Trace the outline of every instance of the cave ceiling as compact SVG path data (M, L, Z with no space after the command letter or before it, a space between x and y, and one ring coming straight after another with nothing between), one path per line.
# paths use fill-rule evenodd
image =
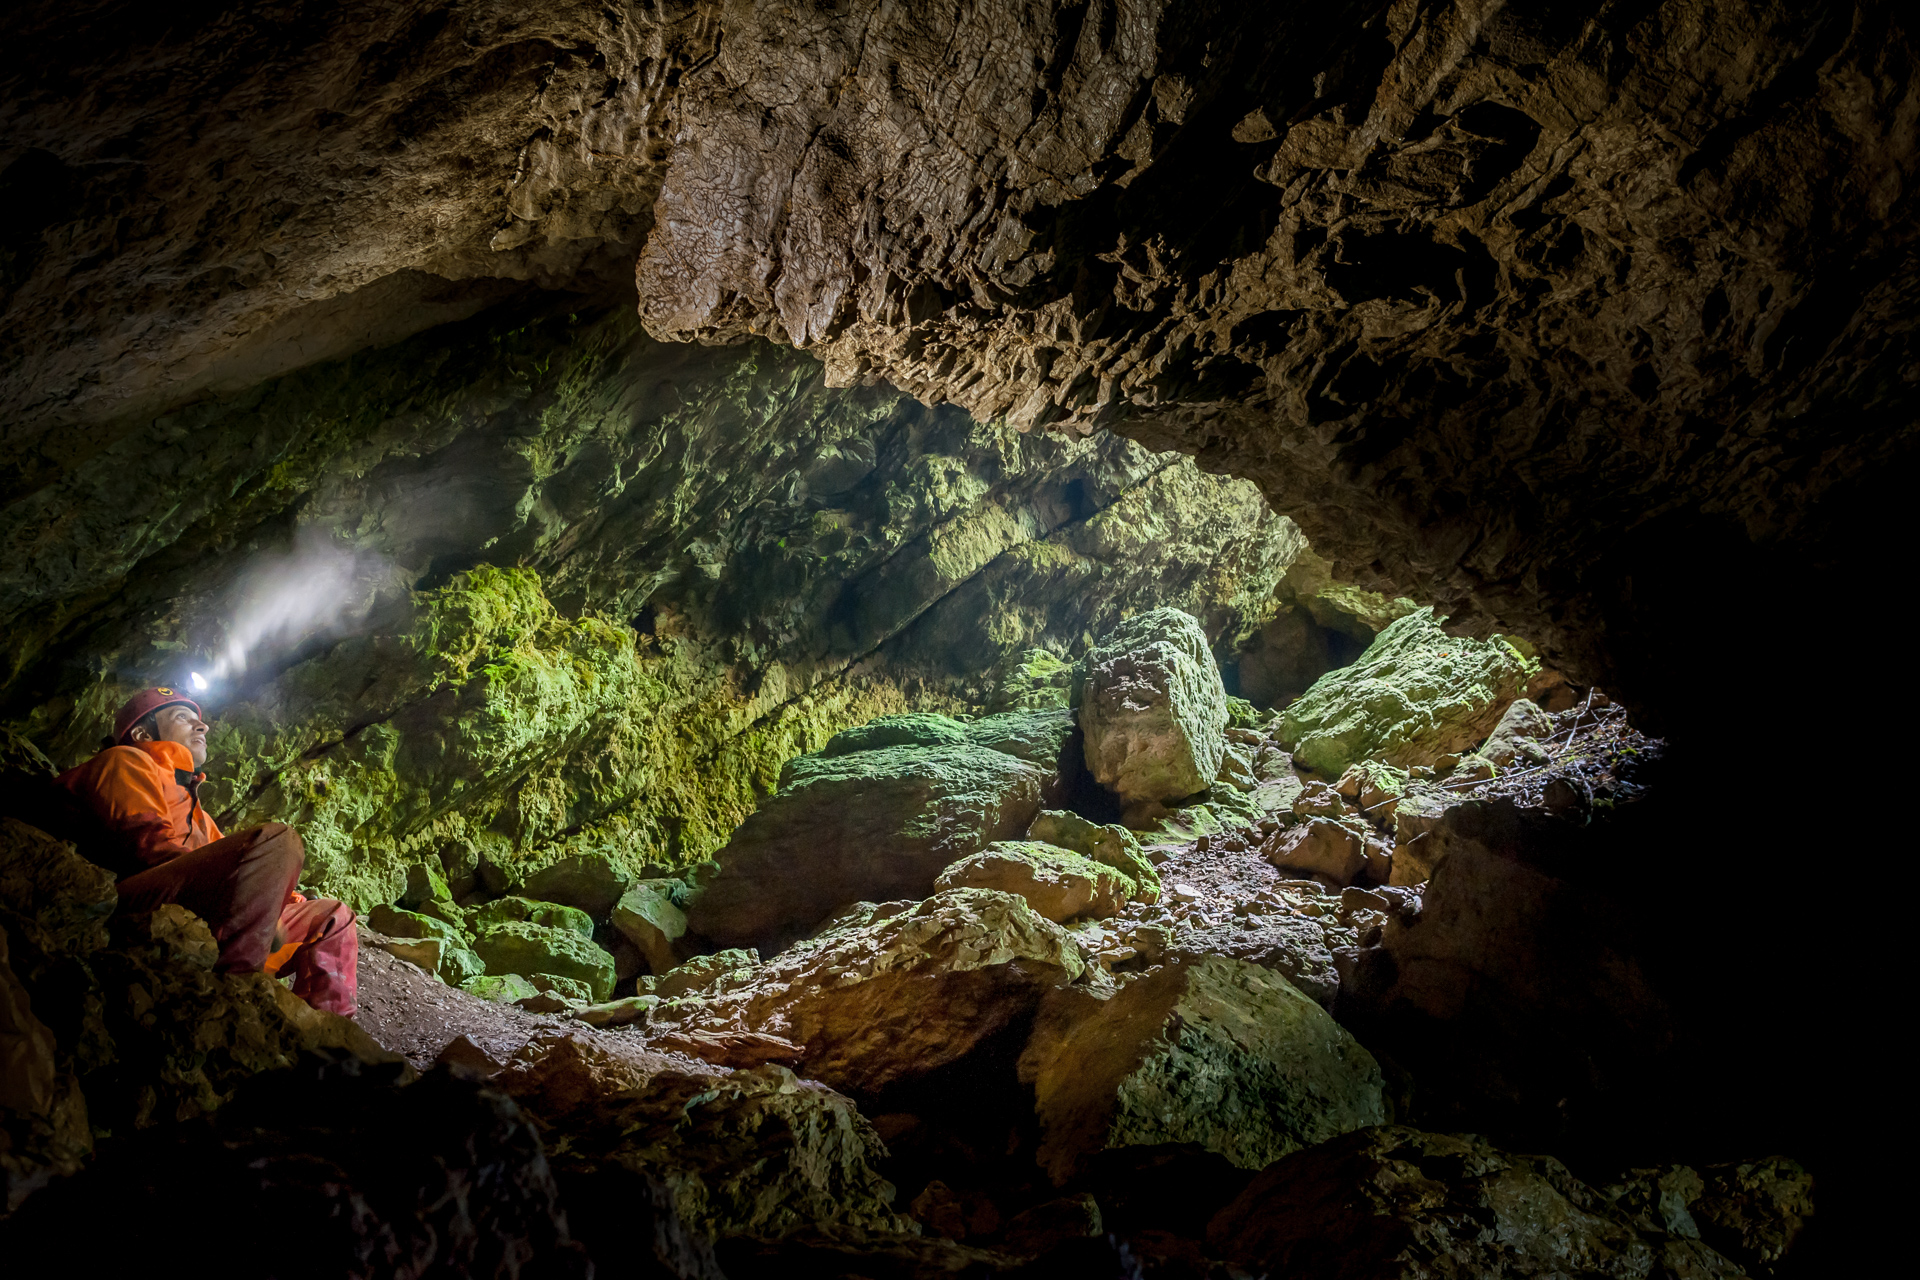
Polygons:
M614 297L637 284L640 323L658 341L770 340L811 351L835 386L879 383L1031 431L1111 431L1252 481L1350 581L1437 603L1460 629L1524 634L1574 674L1661 696L1644 640L1675 621L1659 567L1730 556L1769 571L1848 558L1848 519L1911 472L1917 258L1908 195L1919 106L1910 29L1898 6L1743 3L1338 3L1310 6L1090 3L551 4L291 2L246 7L27 3L1 17L0 170L0 380L8 505L46 496L166 414L472 315L535 288Z

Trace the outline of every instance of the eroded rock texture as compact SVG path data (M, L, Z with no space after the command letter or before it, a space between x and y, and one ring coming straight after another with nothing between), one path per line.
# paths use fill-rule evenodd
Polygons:
M1022 426L1109 426L1257 481L1341 570L1437 604L1459 626L1521 633L1577 672L1670 693L1645 641L1686 605L1665 566L1707 553L1734 556L1750 575L1831 565L1871 510L1860 498L1910 465L1912 225L1897 212L1914 166L1912 37L1896 5L1445 3L1429 0L1297 8L1144 3L794 6L748 3L514 7L487 0L283 5L264 15L158 25L136 5L16 6L0 33L23 50L5 79L8 492L37 491L136 433L156 412L471 312L521 280L577 285L639 261L640 310L655 336L715 340L761 333L814 350L839 383L874 378Z
M730 9L720 55L686 86L677 142L640 268L643 316L660 336L778 335L819 352L838 380L882 376L917 395L1028 425L1109 426L1254 478L1336 562L1438 603L1461 626L1506 625L1593 674L1651 679L1607 632L1664 603L1630 598L1618 575L1705 542L1764 543L1814 532L1822 498L1874 465L1911 457L1907 382L1913 231L1894 207L1913 170L1911 44L1903 24L1882 7L1401 3L1307 9L1134 4L961 8L861 5L835 15L775 6Z

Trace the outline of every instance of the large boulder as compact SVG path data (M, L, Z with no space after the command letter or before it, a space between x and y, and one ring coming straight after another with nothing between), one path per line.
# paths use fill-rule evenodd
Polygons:
M1082 735L1074 712L1065 708L1005 712L987 716L966 725L967 742L1009 754L1042 770L1042 801L1049 805L1071 804L1077 791L1083 787L1086 776Z
M829 757L893 746L947 746L963 744L968 741L968 726L948 716L936 713L903 713L878 717L862 724L844 729L832 736L818 754Z
M596 919L605 919L634 881L632 874L614 863L607 855L595 853L565 857L527 876L520 893L527 898L573 907Z
M522 921L506 921L479 936L471 947L485 965L487 975L517 974L529 977L545 975L581 982L591 991L592 1000L606 1000L616 984L614 957L591 941L571 931Z
M768 955L811 931L835 911L854 902L927 897L942 869L996 841L1021 836L1039 807L1041 770L1002 752L970 745L922 747L894 746L836 756L807 756L788 762L779 788L738 830L716 857L713 874L691 897L687 909L689 929L722 946L755 946Z
M1497 636L1485 642L1447 635L1430 608L1401 617L1382 631L1357 662L1324 675L1281 715L1280 737L1299 765L1332 778L1361 760L1376 759L1401 767L1428 765L1481 741L1493 730L1507 704L1517 697L1539 665Z
M565 1140L552 1158L557 1175L595 1181L626 1173L661 1179L670 1189L675 1210L688 1229L703 1238L776 1240L802 1234L846 1245L911 1233L914 1225L892 1211L894 1188L876 1169L889 1153L876 1132L848 1098L775 1064L734 1072L620 1055L608 1036L591 1041L577 1036L540 1041L492 1082L536 1112Z
M542 901L517 895L510 895L487 903L473 910L467 919L469 931L477 933L486 932L508 922L529 922L546 927L574 933L590 939L594 932L593 918L581 909L554 902Z
M862 904L839 923L755 969L736 969L708 984L683 1009L659 1009L658 1016L677 1018L683 1031L716 1033L732 1030L777 1037L801 1047L800 1068L806 1075L852 1093L871 1094L897 1081L920 1076L963 1057L991 1035L1029 1015L1045 991L1080 976L1084 967L1072 938L1013 894L958 887L916 903Z
M1220 769L1229 717L1227 697L1205 634L1193 617L1177 609L1161 608L1127 619L1101 639L1086 656L1080 681L1079 716L1084 735L1087 766L1098 781L1129 803L1177 800L1209 788Z
M1341 1020L1408 1067L1422 1083L1424 1113L1436 1123L1551 1140L1571 1125L1606 1127L1639 1109L1641 1096L1672 1056L1681 1027L1643 957L1650 948L1640 887L1619 869L1655 839L1639 826L1579 826L1505 798L1464 802L1444 810L1424 839L1395 853L1395 867L1411 848L1426 851L1433 868L1416 913L1394 913L1375 945L1362 950L1340 996Z
M1120 913L1137 890L1137 884L1124 873L1068 850L1035 840L999 842L945 869L935 883L940 890L968 887L1000 891L1021 897L1036 913L1051 921L1064 922L1082 917L1105 919Z
M621 898L612 915L612 925L639 951L652 974L663 974L675 967L677 960L675 945L687 930L687 915L673 899L676 892L684 893L685 884L677 880L664 879L639 882Z
M1019 1066L1020 1078L1034 1086L1042 1133L1039 1160L1056 1182L1066 1182L1098 1151L1125 1146L1192 1142L1244 1168L1260 1168L1290 1152L1386 1119L1380 1070L1373 1057L1319 1006L1274 972L1243 961L1209 958L1186 964L1168 964L1133 981L1108 998L1069 988L1048 993Z
M1150 903L1158 901L1161 883L1157 869L1145 856L1134 833L1119 824L1098 824L1070 811L1043 810L1034 820L1028 831L1029 838L1070 850L1093 861L1122 872L1136 883L1135 898Z
M1208 1225L1208 1254L1250 1272L1283 1275L1352 1277L1356 1280L1433 1280L1582 1276L1640 1280L1649 1274L1733 1280L1742 1270L1698 1240L1635 1223L1553 1158L1510 1155L1475 1137L1434 1134L1390 1126L1353 1132L1281 1160L1263 1171Z

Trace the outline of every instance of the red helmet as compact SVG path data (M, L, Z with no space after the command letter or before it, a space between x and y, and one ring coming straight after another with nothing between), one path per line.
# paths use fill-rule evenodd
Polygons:
M171 705L185 705L192 708L197 717L203 714L197 703L173 689L165 687L156 687L145 690L131 698L120 708L115 717L113 739L116 744L123 744L134 725L150 713Z

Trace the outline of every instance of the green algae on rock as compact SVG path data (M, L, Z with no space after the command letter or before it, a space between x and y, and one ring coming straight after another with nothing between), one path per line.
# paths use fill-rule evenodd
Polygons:
M1035 818L1028 831L1030 839L1067 849L1121 872L1133 880L1136 886L1133 897L1148 903L1158 902L1161 884L1158 871L1142 852L1137 837L1125 827L1117 824L1097 824L1072 812L1045 809Z
M1123 872L1066 849L1036 840L998 841L942 870L934 885L939 891L965 887L994 890L1019 896L1040 916L1060 924L1081 917L1104 919L1118 914L1138 891L1137 883Z
M1045 990L1081 976L1083 963L1071 936L1016 895L980 888L946 888L921 902L865 903L815 936L760 965L734 968L703 983L695 1000L654 1013L692 1030L742 1028L781 1037L802 1046L805 1074L841 1089L870 1094L959 1060L993 1034L1029 1015Z
M518 895L509 895L473 908L467 917L467 926L470 933L484 933L504 923L523 921L576 934L581 937L591 939L594 932L594 919L580 908Z
M832 736L816 755L829 757L893 746L937 746L962 744L969 740L968 727L953 718L935 713L909 713L877 717L860 725L849 727Z
M1259 1169L1290 1152L1386 1119L1380 1069L1370 1054L1326 1013L1277 973L1243 961L1209 957L1192 963L1167 965L1131 982L1106 1000L1080 990L1058 989L1047 996L1019 1065L1021 1079L1034 1086L1042 1129L1041 1164L1058 1184L1070 1179L1086 1157L1112 1147L1191 1142L1244 1168Z
M1403 768L1431 763L1484 739L1539 666L1499 637L1481 641L1447 635L1430 608L1401 617L1384 629L1355 664L1328 673L1281 714L1280 737L1300 766L1334 778L1352 764L1372 758Z
M806 934L834 911L854 901L926 897L941 869L997 840L1020 836L1039 807L1041 771L1004 753L970 745L951 746L889 746L837 756L803 756L787 763L780 788L745 822L715 858L716 870L691 894L687 909L690 930L722 945L756 945L769 953Z
M674 946L687 931L687 917L675 899L685 895L687 887L682 881L671 879L641 881L624 894L613 910L610 922L639 952L653 974L663 974L674 967L676 959Z
M526 877L519 892L527 898L573 907L591 918L605 919L634 881L634 877L603 852L562 857Z
M615 986L615 967L613 957L589 940L569 930L553 928L524 921L506 921L477 936L471 948L485 964L488 976L518 974L536 982L544 974L585 983L593 1001L607 1000Z
M1192 616L1178 609L1159 608L1132 617L1105 634L1086 657L1077 680L1079 720L1085 735L1086 762L1094 777L1126 802L1174 801L1209 788L1219 770L1229 715L1227 697L1205 634Z

